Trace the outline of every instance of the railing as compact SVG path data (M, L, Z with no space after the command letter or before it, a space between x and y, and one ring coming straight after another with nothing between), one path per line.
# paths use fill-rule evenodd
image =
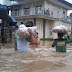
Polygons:
M19 10L17 11L13 11L12 14L13 17L18 17L31 15L45 15L43 10L37 10L39 11L33 10L34 11L29 10L25 12L24 10Z
M29 9L26 10L22 9L24 10L13 11L12 14L13 17L20 17L25 16L36 15L40 15L53 18L60 19L58 18L53 16L53 14L50 14L49 11L46 11L46 12L43 10L35 10L35 8L31 10ZM62 19L66 19L64 18L59 18Z

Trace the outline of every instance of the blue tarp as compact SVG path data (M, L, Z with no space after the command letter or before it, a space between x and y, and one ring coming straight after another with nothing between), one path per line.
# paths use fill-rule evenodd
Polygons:
M9 26L16 26L17 22L13 17L9 16L12 20L13 21L9 23Z
M6 8L4 8L0 3L0 19L5 20L11 25L12 23L12 25L16 25L17 21L15 19L8 15Z
M7 11L0 3L0 19L6 19L7 21L8 13L7 15Z

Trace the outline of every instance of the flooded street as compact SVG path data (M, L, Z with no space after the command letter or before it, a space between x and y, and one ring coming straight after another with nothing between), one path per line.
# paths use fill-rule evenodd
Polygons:
M15 51L12 43L6 44L4 45L0 44L0 72L72 72L72 47L68 45L67 52L65 53L61 53L55 52L55 48L52 48L51 46L52 42L50 41L41 41L40 46L39 48L30 48L30 51L25 53L26 52L17 52Z

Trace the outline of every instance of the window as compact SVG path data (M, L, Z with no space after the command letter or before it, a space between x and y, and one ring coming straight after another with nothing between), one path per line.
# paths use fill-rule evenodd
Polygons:
M35 8L35 13L38 14L43 14L42 7L41 5L37 6Z
M15 11L15 15L16 17L18 13L16 12L18 11Z
M17 10L15 11L14 12L14 16L19 16L19 11Z
M30 15L30 8L24 8L24 15Z

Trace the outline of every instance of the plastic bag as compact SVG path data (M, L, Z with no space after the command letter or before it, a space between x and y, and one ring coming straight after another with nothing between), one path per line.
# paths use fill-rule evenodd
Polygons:
M52 29L52 32L57 33L61 32L65 34L68 34L68 30L67 27L66 27L62 25L58 26L57 26Z
M27 29L32 29L32 32L36 32L37 28L37 26L32 26L34 27L27 27Z
M30 35L28 31L23 28L19 28L21 29L18 29L17 34L19 37L20 38L28 38Z
M17 29L17 34L19 38L26 38L30 37L30 33L29 33L28 29L32 29L33 34L36 30L38 28L36 26L32 27L27 27L24 25L20 25L18 31Z

